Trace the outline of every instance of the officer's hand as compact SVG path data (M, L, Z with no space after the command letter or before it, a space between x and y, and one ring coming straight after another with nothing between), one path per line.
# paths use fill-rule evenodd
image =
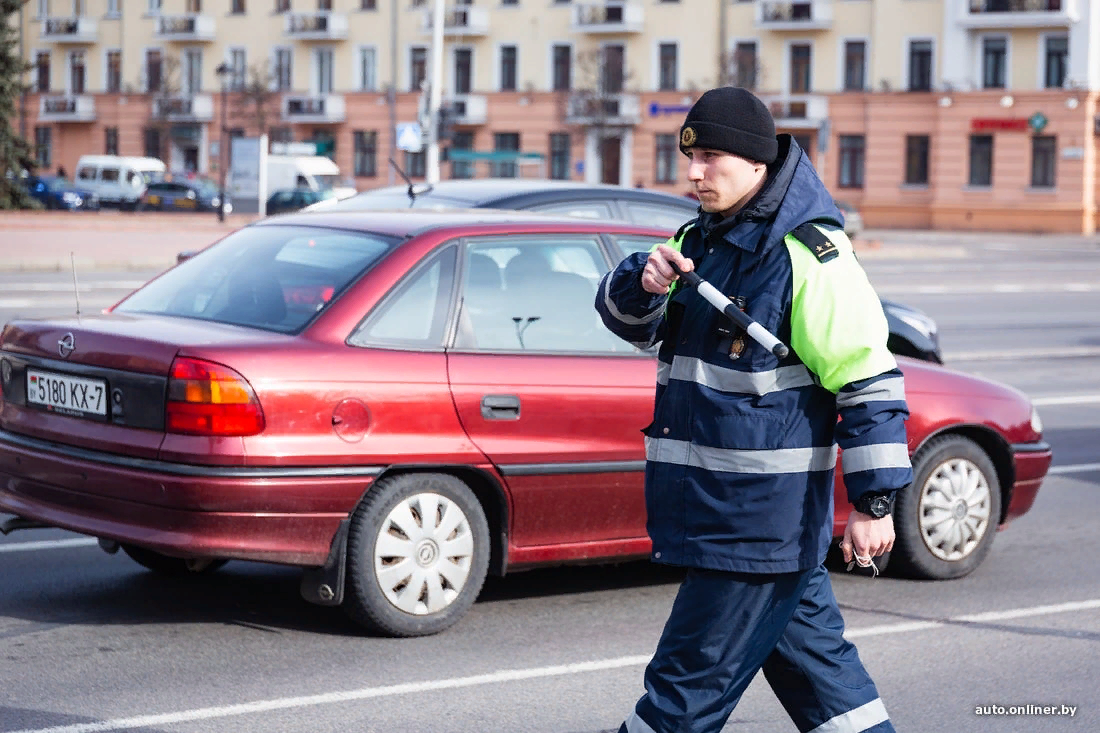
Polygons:
M678 279L669 262L675 262L682 272L688 272L694 269L693 261L667 245L662 244L650 254L642 274L641 283L644 290L654 294L666 294L672 282Z
M891 550L895 539L894 526L890 514L878 519L854 510L849 515L843 539L840 546L846 563L853 562L853 553L856 558L871 558L879 556Z

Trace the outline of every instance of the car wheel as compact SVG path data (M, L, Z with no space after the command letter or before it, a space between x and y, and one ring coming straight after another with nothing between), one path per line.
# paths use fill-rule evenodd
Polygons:
M170 556L135 545L123 544L122 549L133 560L147 569L159 574L169 576L195 575L212 572L225 565L228 561L224 559L212 558L179 558Z
M372 487L351 517L347 550L347 569L344 608L352 619L376 632L399 637L421 636L441 632L459 621L475 601L485 579L489 558L489 532L484 512L471 489L455 477L442 474L406 474L382 479Z
M990 550L1000 518L1001 490L995 469L988 455L973 440L957 435L949 435L931 439L913 458L914 484L899 492L894 511L896 539L892 554L892 569L908 576L927 579L952 579L967 575L980 565Z

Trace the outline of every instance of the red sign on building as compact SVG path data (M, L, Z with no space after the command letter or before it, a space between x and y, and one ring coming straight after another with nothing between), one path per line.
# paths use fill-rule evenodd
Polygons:
M1028 120L1023 118L973 118L971 121L971 131L1007 131L1026 132L1029 127Z

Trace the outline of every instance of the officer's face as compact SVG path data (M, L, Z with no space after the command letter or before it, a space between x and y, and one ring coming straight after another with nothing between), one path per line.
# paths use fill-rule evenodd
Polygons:
M735 213L756 193L766 176L766 166L727 152L705 148L694 147L687 150L689 159L688 177L704 211L721 213L724 217Z

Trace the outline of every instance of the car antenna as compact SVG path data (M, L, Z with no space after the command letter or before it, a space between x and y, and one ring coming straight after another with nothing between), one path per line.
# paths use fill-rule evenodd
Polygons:
M410 178L394 159L393 157L389 157L388 161L407 184L407 194L410 200L409 208L412 208L415 203L416 197L420 194L427 193L431 191L433 187L429 184L424 188L418 191L416 187Z
M76 315L79 319L80 313L79 291L75 261L75 254L71 250L70 255L74 289L74 295L76 303Z

